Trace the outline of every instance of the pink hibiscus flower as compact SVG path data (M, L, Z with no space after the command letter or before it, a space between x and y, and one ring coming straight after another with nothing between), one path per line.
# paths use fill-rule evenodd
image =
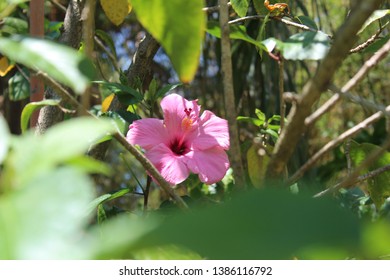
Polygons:
M174 185L182 182L189 176L190 172L197 174L202 182L208 184L212 184L221 180L224 176L229 167L229 161L225 150L228 150L230 145L228 128L228 124L226 120L218 117L212 112L207 110L199 117L200 109L200 105L197 104L197 100L189 101L177 94L170 94L161 100L161 106L163 110L164 120L153 118L147 118L135 121L130 126L126 137L129 143L138 145L146 151L145 155L155 166L160 172L166 181Z

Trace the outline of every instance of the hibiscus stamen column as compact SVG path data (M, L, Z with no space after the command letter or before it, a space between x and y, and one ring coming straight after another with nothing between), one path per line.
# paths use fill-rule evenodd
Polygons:
M235 106L235 102L232 73L231 50L229 35L230 32L228 23L229 19L229 13L228 0L219 0L220 10L221 42L221 56L222 77L224 94L226 117L229 124L229 128L231 144L231 150L230 155L231 161L231 165L234 171L235 185L240 188L245 188L245 179L240 148L238 127L237 124L237 114Z

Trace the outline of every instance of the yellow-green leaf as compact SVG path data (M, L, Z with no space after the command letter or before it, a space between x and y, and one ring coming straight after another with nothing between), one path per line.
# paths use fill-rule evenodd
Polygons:
M127 15L131 12L132 8L132 7L129 0L100 0L100 2L104 12L110 21L117 26L121 24L124 20Z
M386 198L390 196L390 171L386 171L372 178L367 180L367 188L374 203L378 210L385 201ZM355 142L351 142L350 150L350 154L352 162L356 166L360 165L370 154L377 151L381 149L381 147L368 143L359 144ZM384 151L381 157L370 165L369 167L362 171L362 175L365 173L378 169L385 166L390 165L390 153Z
M138 19L141 23L148 31L162 46L170 58L174 68L178 74L182 82L189 83L193 78L196 72L198 66L205 26L205 16L202 10L203 4L203 0L193 0L189 1L177 0L151 0L147 1L143 0L132 0L133 7Z
M252 185L257 188L261 188L263 184L263 181L265 177L265 173L270 159L267 149L270 149L270 147L264 147L257 144L252 144L252 146L248 149L247 154L247 158L248 172Z

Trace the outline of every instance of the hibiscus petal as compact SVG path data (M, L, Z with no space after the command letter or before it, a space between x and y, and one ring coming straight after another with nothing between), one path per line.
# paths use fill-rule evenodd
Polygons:
M150 150L146 152L145 156L152 162L159 171L166 181L173 185L179 184L185 180L189 175L189 170L185 163L184 157L175 155L167 146L163 144L159 144Z
M170 133L176 135L182 132L183 128L182 126L184 118L189 118L194 125L197 121L199 116L200 107L197 103L197 100L189 101L181 96L177 94L170 94L165 97L161 100L161 105L164 115L164 123Z
M126 137L129 143L138 145L147 150L152 148L159 144L164 143L169 143L169 136L167 131L164 126L163 121L158 119L152 118L144 118L146 119L137 120L132 123Z
M200 118L198 129L199 133L195 139L193 139L193 145L194 149L206 150L213 147L218 146L226 150L230 147L228 124L227 120L218 117L210 111L207 110L203 112Z
M211 149L200 151L193 151L186 155L187 165L191 172L199 175L199 179L203 182L207 184L212 184L217 182L223 179L230 165L228 157L226 153L223 149L219 148L211 148Z

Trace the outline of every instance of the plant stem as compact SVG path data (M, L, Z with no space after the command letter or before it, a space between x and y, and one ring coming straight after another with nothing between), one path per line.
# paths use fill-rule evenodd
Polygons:
M231 165L234 171L235 185L239 188L245 188L245 178L241 155L238 126L236 118L237 118L236 106L233 83L232 65L231 54L231 47L229 35L229 9L227 0L219 0L220 10L221 41L221 58L222 76L224 95L226 115L229 125L229 129L231 145L230 151L231 161Z

